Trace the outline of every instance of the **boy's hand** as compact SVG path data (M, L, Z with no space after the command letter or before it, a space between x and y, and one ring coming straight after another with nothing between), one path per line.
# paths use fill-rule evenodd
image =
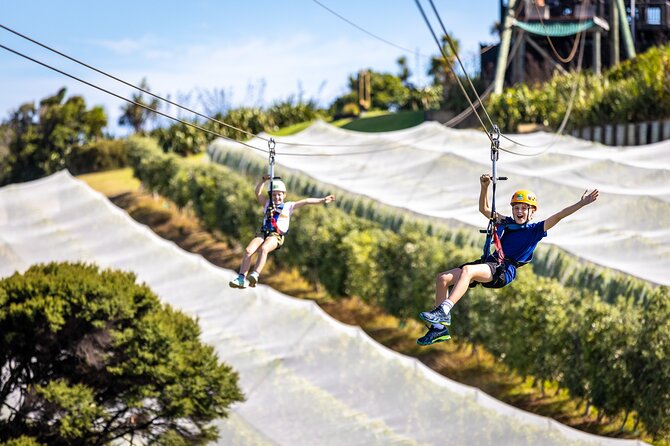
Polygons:
M580 203L584 206L594 202L598 198L599 192L597 189L595 189L589 193L587 188L582 196L580 200Z
M482 187L488 187L491 181L491 176L488 174L482 174L480 177L480 182Z
M264 174L266 175L263 175L262 179L263 181L267 181L271 179L271 178L269 174Z
M335 196L331 194L323 198L323 201L324 205L329 203L333 201L335 201Z

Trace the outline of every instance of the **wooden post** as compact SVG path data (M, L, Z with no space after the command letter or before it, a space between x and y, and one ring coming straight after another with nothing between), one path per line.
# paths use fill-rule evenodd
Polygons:
M617 0L611 0L610 5L610 66L614 66L620 64L619 39L619 24L618 9L616 4Z
M502 26L501 40L498 55L494 85L494 93L498 94L502 93L504 82L505 73L510 47L511 37L516 0L508 0L507 11Z

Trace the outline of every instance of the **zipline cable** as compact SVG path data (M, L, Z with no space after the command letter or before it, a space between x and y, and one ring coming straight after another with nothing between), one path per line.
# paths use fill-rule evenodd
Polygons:
M191 123L154 109L144 104L129 99L82 79L68 73L8 47L4 45L0 44L0 48L10 52L42 66L72 79L129 103L140 107L174 121L204 132L264 153L268 153L268 151L210 130L196 124ZM392 147L388 148L371 151L365 151L342 153L333 153L329 154L321 153L304 153L278 152L277 154L288 156L297 156L314 157L318 156L329 157L367 154L372 153L388 151L397 149L399 147Z
M270 142L270 139L250 132L217 119L198 112L147 90L106 72L49 46L0 23L1 28L67 59L105 76L164 102L183 110L194 114L205 119L249 136L258 138L266 142ZM337 144L315 144L293 143L281 141L276 141L284 145L297 146L348 147L369 146L376 145L371 143L365 144L353 144L349 145Z
M420 0L414 0L419 10L443 57L445 61L454 75L461 90L465 96L488 138L493 144L493 140L479 114L477 113L476 108L462 83L457 75L442 46L419 1Z
M112 79L160 100L201 117L253 137L255 135L242 129L237 128L231 125L200 113L149 91L139 86L133 84L79 60L21 33L2 24L0 24L0 28L4 29L18 36L44 48L85 67Z
M466 118L472 113L472 109L470 107L466 107L462 112L452 118L448 122L441 123L449 128L458 124ZM476 108L477 107L484 102L493 90L494 86L492 81L482 94L481 96L475 104ZM510 51L510 54L507 61L506 68L511 64L513 56L515 55L519 48L521 43L521 39L516 39L516 40Z
M440 25L443 31L445 37L465 76L474 94L489 122L492 128L494 124L483 103L477 92L477 91L460 58L456 47L452 39L449 35L439 13L438 12L434 4L433 0L428 0ZM455 71L453 75L456 75Z
M429 57L422 54L396 44L369 31L343 16L317 0L311 0L315 3L321 7L345 22L371 37L391 46L411 54L417 54L423 57Z
M17 51L0 44L0 48L1 48L56 72L77 81L110 95L127 102L175 121L192 127L215 136L221 137L228 140L265 153L267 151L217 133L197 125L180 119L154 109L146 105L129 99L77 77Z

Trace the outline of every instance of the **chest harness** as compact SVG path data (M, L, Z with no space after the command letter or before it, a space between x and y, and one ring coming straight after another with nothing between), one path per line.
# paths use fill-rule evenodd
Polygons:
M269 202L265 212L265 214L261 230L266 237L273 232L283 236L289 231L283 232L278 228L277 221L284 207L284 202L277 206L275 206L272 199L273 183L273 179L280 179L280 177L275 177L274 174L275 154L276 156L275 148L276 144L274 139L270 138L268 142L269 166L270 186L268 190L268 198Z

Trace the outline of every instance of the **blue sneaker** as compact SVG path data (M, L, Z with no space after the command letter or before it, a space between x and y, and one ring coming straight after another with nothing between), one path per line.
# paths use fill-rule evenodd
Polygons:
M229 286L233 288L238 288L242 289L246 288L246 281L244 276L242 275L238 275L237 277L229 282Z
M425 335L417 339L417 344L422 345L429 345L449 340L451 337L447 327L440 329L431 326L428 331Z
M451 313L445 313L441 305L432 310L419 313L419 316L420 319L431 324L440 324L448 326L452 325L451 324Z

